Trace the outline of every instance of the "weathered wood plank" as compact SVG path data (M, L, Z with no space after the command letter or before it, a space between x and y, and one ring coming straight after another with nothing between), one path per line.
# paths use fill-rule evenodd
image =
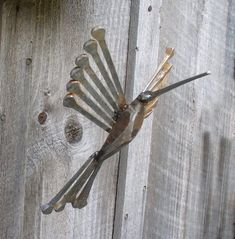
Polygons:
M173 73L170 78L170 82L175 82L194 73L208 70L212 71L212 76L181 88L161 98L155 113L152 141L151 157L149 170L148 189L144 228L144 238L234 238L234 214L235 206L234 189L235 184L234 175L235 165L234 161L235 155L233 150L234 144L235 101L234 92L234 69L235 5L233 1L173 1L163 0L161 8L160 50L168 45L175 46L176 54L173 61L174 67Z
M26 63L31 54L31 46L30 41L33 30L30 24L30 9L27 7L20 8L17 2L11 1L2 3L2 12L1 17L2 21L1 46L2 46L1 53L0 68L2 69L0 73L1 83L0 91L1 103L0 111L1 117L0 125L1 129L0 157L1 161L1 184L0 182L1 200L0 206L1 210L1 216L0 231L4 238L19 238L23 232L24 197L25 169L25 165L27 138L27 133L28 111L29 106L28 93L30 89L30 76L31 66Z
M45 83L52 92L51 101L50 105L59 108L50 113L51 117L51 121L43 137L49 140L53 140L55 134L55 141L59 142L58 137L63 143L63 125L59 128L62 122L57 120L61 118L64 123L70 114L75 115L76 113L72 111L65 110L61 104L55 106L56 102L63 97L65 84L68 80L68 74L78 53L80 53L84 42L89 39L89 33L91 28L97 24L102 25L107 28L107 40L114 51L111 55L115 55L114 61L118 66L118 71L121 77L125 74L125 58L127 42L128 21L123 20L121 24L117 25L115 21L120 22L120 19L124 19L129 16L128 12L129 8L128 2L120 1L108 3L103 1L91 2L83 1L79 2L67 1L57 2L57 7L61 9L57 15L54 10L55 5L44 1L44 5L38 5L40 8L39 16L43 16L44 21L39 22L39 32L36 36L43 37L36 42L40 45L36 47L38 51L35 55L39 61L43 60L42 55L46 55L47 64L42 66L39 72L34 72L39 75L48 72L49 76L45 76L42 78L47 79ZM41 223L41 237L71 238L75 237L84 238L110 238L112 234L115 199L115 192L117 161L111 159L109 163L104 164L96 181L92 192L90 196L89 205L84 209L80 211L75 211L71 208L66 209L61 215L55 214L49 217L43 216ZM89 155L98 149L104 139L105 134L98 129L84 118L80 116L78 117L84 128L83 140L75 148L65 143L66 147L54 156L52 148L49 147L46 152L39 152L44 162L43 168L48 167L43 176L44 190L42 198L44 200L55 193L64 183L66 180L57 181L65 176L69 179L73 173ZM39 51L42 47L45 49L45 53ZM124 37L115 38L117 34ZM52 25L56 23L58 28ZM55 167L56 161L59 166ZM107 11L110 14L103 14ZM54 167L53 171L50 170Z
M4 219L1 223L1 234L5 232L5 238L112 238L116 187L117 155L111 160L103 165L91 193L88 206L81 210L75 210L68 206L61 214L54 213L49 216L42 215L38 207L41 203L49 200L63 185L89 156L100 147L106 134L72 110L65 109L62 105L62 100L65 93L65 86L69 79L69 73L74 65L74 60L82 51L82 45L90 36L90 29L97 25L103 25L107 30L107 40L120 78L125 80L126 59L129 19L129 1L39 1L23 1L4 1L2 13L1 68L1 97L1 113L6 115L6 119L1 122L1 191L3 195L1 199L1 212ZM74 146L67 143L64 134L64 128L67 121L72 117L83 125L83 139ZM38 121L38 115L42 112L47 112L46 122L41 126Z
M1 117L0 124L1 129L0 156L1 161L0 180L0 186L1 198L0 202L1 218L0 229L2 238L18 238L22 237L23 229L24 199L25 191L24 193L26 155L27 135L28 111L29 106L28 93L30 90L30 76L31 66L27 64L26 59L30 57L31 53L31 46L30 41L33 30L29 24L31 16L30 10L26 7L20 8L16 1L10 1L2 3L1 21L2 25L1 30L1 46L5 46L1 48L0 67L1 68L0 75L1 82L0 93L0 113Z
M152 116L151 116L145 120L145 121L140 132L126 150L121 153L119 174L118 189L115 223L114 234L114 238L142 238L143 226L145 210L146 193L146 189L148 177L148 171L151 148ZM127 96L130 101L136 97L144 89L157 67L158 48L159 40L159 13L160 2L156 1L150 3L149 1L132 1L131 16L128 56L128 64L127 69L128 75ZM138 13L140 17L136 17Z

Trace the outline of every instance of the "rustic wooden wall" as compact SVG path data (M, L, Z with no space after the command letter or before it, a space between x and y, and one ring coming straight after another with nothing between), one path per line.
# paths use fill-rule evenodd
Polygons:
M235 206L235 183L234 179L235 165L235 153L234 149L235 137L235 85L234 68L235 46L235 1L211 1L162 1L160 16L161 21L160 40L160 49L170 44L176 47L176 54L173 62L175 66L170 82L174 82L186 75L190 75L194 72L210 70L213 74L206 79L196 82L189 86L184 87L162 98L154 115L150 165L149 166L148 190L146 204L144 231L144 238L234 238Z
M108 30L107 40L111 47L121 80L125 78L130 6L128 1L97 2L89 1L30 1L4 1L1 8L2 32L1 47L1 82L1 112L3 120L1 120L1 196L1 220L0 227L6 238L112 238L116 190L117 168L117 160L112 160L104 164L97 180L90 198L89 206L82 210L73 210L70 206L60 214L54 213L49 216L42 215L39 209L40 204L49 200L64 184L87 158L91 154L100 147L106 134L72 110L68 110L62 106L62 100L66 92L65 86L69 79L70 70L74 67L74 59L81 53L83 44L90 36L90 29L97 24L105 26ZM72 145L67 142L64 135L64 128L67 121L72 118L80 122L83 127L83 137L79 143ZM42 126L38 121L38 115L42 112L47 112L47 120Z
M235 149L234 145L235 123L234 65L235 43L235 2L231 0L216 1L158 0L118 0L114 1L56 0L51 1L41 0L1 0L0 5L0 163L0 210L1 214L0 227L1 238L62 238L191 238L234 238L235 206ZM206 79L192 83L162 97L153 115L148 118L136 139L118 155L104 164L93 187L87 207L81 210L74 210L69 206L62 212L46 216L41 214L39 206L57 192L89 155L99 148L107 135L76 112L63 108L62 101L70 71L74 65L74 59L82 50L83 43L89 39L90 28L97 25L103 25L107 30L107 39L120 78L125 86L126 94L129 101L142 90L163 55L165 46L175 46L176 54L173 60L174 68L169 80L170 84L198 72L210 70L213 74ZM83 130L82 140L74 144L67 143L64 133L65 125L71 120L81 123ZM47 118L44 124L38 123L38 115L42 112L46 112Z

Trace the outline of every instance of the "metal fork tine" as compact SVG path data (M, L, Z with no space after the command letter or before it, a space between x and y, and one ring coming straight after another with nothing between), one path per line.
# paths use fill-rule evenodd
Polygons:
M155 91L159 89L159 87L161 88L163 87L162 82L165 85L168 74L172 67L172 65L167 62L165 62L163 66L160 68L162 68L160 72L156 77L156 78L152 84L151 88L149 85L149 90L151 91ZM151 114L153 109L156 105L158 100L158 97L148 103L145 107L145 118L146 118Z
M110 108L107 104L102 98L95 90L92 86L87 80L84 75L83 69L77 67L73 69L70 74L72 79L77 80L78 80L80 84L84 86L84 87L94 98L97 102L107 113L110 117L113 117L114 112Z
M118 92L120 98L121 104L125 105L126 104L124 95L123 90L118 77L115 67L113 62L108 48L105 39L105 29L100 27L97 27L92 29L91 34L94 39L96 39L103 53L105 59L109 68L111 74L116 88Z
M87 111L79 105L77 103L74 97L74 94L72 93L70 93L66 95L63 102L64 106L67 107L72 108L79 112L87 118L106 131L109 132L111 131L111 127L108 126L102 122L93 115Z
M174 48L167 48L165 52L165 56L163 60L152 77L150 81L147 85L144 90L145 91L150 89L152 85L155 81L156 78L164 66L167 62L174 54Z
M144 109L145 111L145 118L146 118L151 114L153 109L156 105L159 98L158 97L154 99L147 104ZM168 74L167 76L167 72L159 83L159 80L157 83L159 84L155 85L152 89L151 87L151 91L154 91L160 88L164 87L167 80Z
M149 88L150 91L154 91L158 89L159 84L163 81L165 77L169 72L171 70L172 66L170 63L166 62L163 66L162 69L158 75L157 74L156 80L152 86L150 87Z
M71 93L74 93L82 99L87 105L91 107L94 112L98 115L107 123L112 126L113 122L114 123L113 119L106 115L106 113L95 103L84 93L80 87L80 83L79 82L75 80L72 80L67 83L67 91Z
M102 75L110 90L113 96L118 103L119 98L117 92L113 83L110 78L100 57L97 50L97 42L94 40L88 40L84 45L83 47L85 51L89 53L93 58Z
M103 95L107 101L113 108L116 112L117 110L118 112L119 108L116 103L113 99L113 98L101 82L97 75L96 74L93 70L89 63L89 60L87 55L85 54L83 54L77 58L75 62L77 66L85 70L86 72L89 76L93 82L97 87Z

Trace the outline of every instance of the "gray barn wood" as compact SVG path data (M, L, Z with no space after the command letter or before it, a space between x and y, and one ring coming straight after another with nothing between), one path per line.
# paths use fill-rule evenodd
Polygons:
M0 192L0 238L7 239L86 238L132 238L168 238L234 238L235 208L235 79L234 69L235 49L235 2L231 0L199 0L152 0L105 0L101 1L69 0L1 0L0 5ZM209 69L213 74L206 79L199 80L160 98L154 113L146 121L140 133L130 145L104 164L94 184L87 207L81 210L74 210L70 205L62 212L46 216L41 214L39 205L52 197L64 184L87 158L103 144L106 134L80 115L62 106L62 99L66 92L65 87L75 59L82 51L82 45L89 37L90 29L98 24L107 28L107 40L119 76L123 84L129 102L142 90L163 56L165 47L171 46L176 48L176 54L172 61L174 68L170 75L169 84L186 77ZM74 144L68 143L64 133L65 126L70 119L80 122L83 128L82 140ZM47 112L47 118L44 124L38 123L38 115L42 112Z

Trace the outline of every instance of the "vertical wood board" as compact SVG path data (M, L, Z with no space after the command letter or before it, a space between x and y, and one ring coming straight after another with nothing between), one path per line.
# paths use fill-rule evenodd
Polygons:
M91 28L97 25L104 26L107 30L107 41L121 80L125 79L126 58L129 17L129 1L32 1L5 1L2 6L1 57L1 84L1 113L6 118L1 122L1 169L2 179L0 184L3 196L1 200L1 211L4 219L1 223L1 232L5 233L5 238L112 238L115 199L116 191L117 155L103 165L90 196L88 206L81 210L75 210L69 205L61 214L54 213L49 216L42 215L39 208L40 204L48 201L65 183L89 156L101 146L105 138L106 134L73 110L69 110L63 107L62 100L66 92L65 86L69 79L69 73L75 65L74 60L82 51L83 42L89 40ZM82 123L83 131L82 141L74 145L69 144L65 139L64 128L70 118ZM38 115L42 112L47 112L46 122L41 125L38 121Z
M235 6L233 1L172 1L164 0L162 4L160 13L161 19L160 42L160 49L172 44L177 49L173 60L174 68L170 78L170 83L176 82L187 76L208 70L212 73L209 77L202 79L178 89L173 92L161 97L154 115L152 139L151 159L149 168L148 189L144 228L144 238L234 238L234 213L235 209L234 172L235 168L234 159L234 133L235 111L234 82L234 28Z

